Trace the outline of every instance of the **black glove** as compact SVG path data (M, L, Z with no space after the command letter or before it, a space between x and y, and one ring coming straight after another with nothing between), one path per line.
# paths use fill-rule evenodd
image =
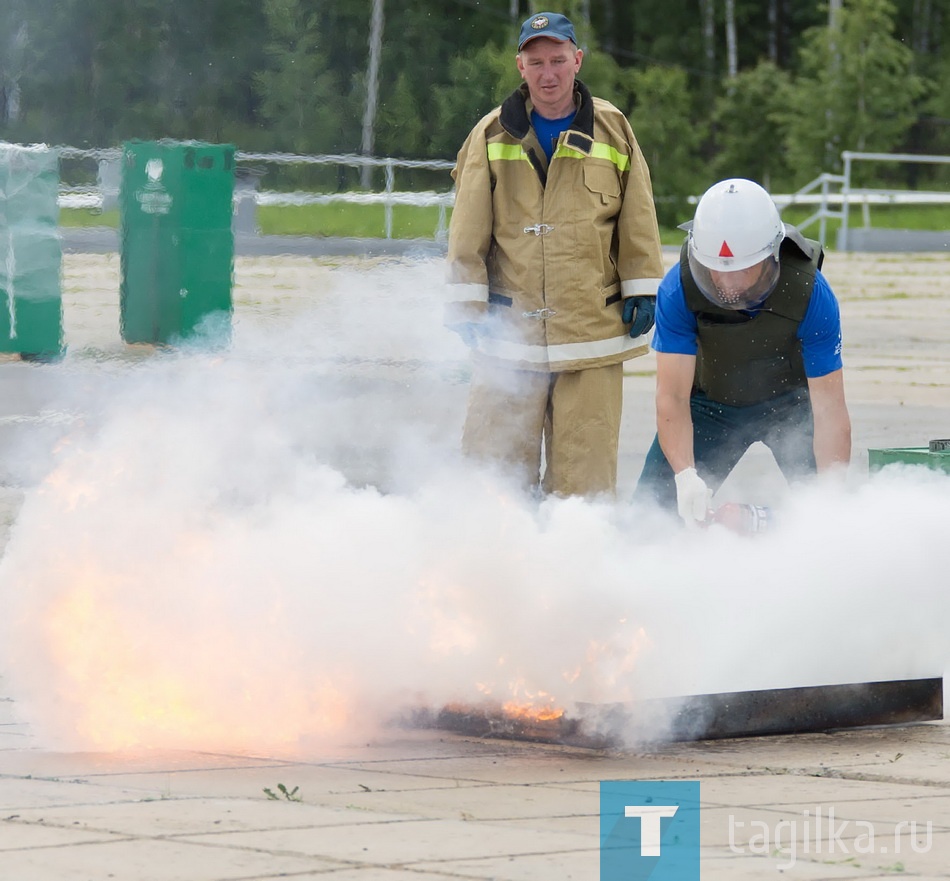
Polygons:
M654 326L656 297L634 296L624 300L622 317L625 324L633 322L629 331L629 337L637 337L647 332Z

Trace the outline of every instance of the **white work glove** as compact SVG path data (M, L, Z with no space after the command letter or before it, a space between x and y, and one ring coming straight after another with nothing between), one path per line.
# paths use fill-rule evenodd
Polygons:
M705 521L711 504L712 493L694 467L689 467L675 474L678 513L689 527Z

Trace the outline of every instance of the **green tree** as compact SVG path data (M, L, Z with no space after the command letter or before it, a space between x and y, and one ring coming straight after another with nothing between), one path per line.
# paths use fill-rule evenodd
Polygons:
M704 188L699 148L705 135L704 127L692 120L691 101L685 70L654 66L645 70L631 72L631 82L637 101L629 119L650 169L659 220L662 225L674 226L686 220L691 213L685 198Z
M427 134L425 121L419 111L410 76L404 71L399 73L386 101L379 109L376 135L379 145L385 145L384 155L411 158L422 157L429 153L430 140Z
M98 7L84 11L79 0L39 0L23 9L21 26L25 28L26 72L21 79L20 120L14 130L19 139L54 143L64 141L78 146L98 144L104 126L94 108L100 94L103 65L97 49L106 39L108 20L124 23L123 10L115 4L106 9L107 15ZM134 92L136 84L132 75L128 83Z
M802 185L824 171L840 170L842 150L885 152L898 147L917 117L917 104L926 91L926 82L913 71L913 52L893 36L894 5L890 0L846 0L834 27L812 28L805 36L799 72L788 92L788 107L783 120L787 127L787 149L790 168Z
M168 38L161 47L158 63L164 71L160 78L153 64L150 72L152 89L161 88L171 106L171 114L159 122L151 133L221 142L234 141L251 150L263 145L257 115L258 97L254 89L254 72L263 68L265 61L262 34L265 22L263 5L257 0L204 0L200 4L189 0L165 0L165 14L169 16Z
M446 120L446 95L453 93L461 102L470 96L478 98L478 106L466 104L453 109L459 118L468 113L464 134L478 118L483 94L494 94L497 72L495 61L502 58L517 80L513 27L500 9L456 2L440 6L431 2L388 5L381 63L380 94L376 151L380 155L447 158L454 155L462 140L457 137L449 138L441 129ZM487 65L482 71L472 64L473 60ZM453 123L453 135L459 131Z
M593 95L609 101L625 112L629 111L633 103L633 95L630 77L609 54L591 46L584 56L579 77L589 88Z
M268 66L255 75L255 86L260 99L260 114L268 124L274 149L302 153L353 151L358 141L358 115L344 112L344 98L339 77L328 67L323 49L326 38L317 13L309 11L303 0L264 0L267 40L265 46Z
M16 130L18 138L93 146L109 146L130 137L183 137L216 140L249 128L255 111L251 72L261 65L261 14L257 0L204 0L200 5L186 0L99 0L95 4L76 0L15 0L5 11L20 9L15 31L0 21L0 33L25 34L24 61L19 82L21 90L21 118Z
M944 89L934 89L924 107L928 122L935 128L931 143L931 152L942 154L950 154L950 90ZM937 69L935 78L937 82L947 83L950 75L950 57L943 59Z
M435 110L435 123L432 127L430 149L432 155L448 158L454 157L466 136L478 119L490 111L518 86L520 79L510 46L500 47L493 43L488 43L483 46L473 48L455 57L449 65L449 82L433 86L432 99Z
M842 149L946 151L950 105L939 90L922 106L923 75L942 83L950 70L950 16L936 0L846 0L834 33L829 33L824 0L734 0L737 76L725 82L726 54L725 7L720 0L559 1L553 5L571 15L586 55L581 77L595 93L634 113L638 135L652 156L656 189L664 200L685 189L695 193L714 176L740 168L765 181L805 181L836 166ZM318 152L357 152L364 104L371 0L200 0L0 0L0 137L105 148L129 137L168 137L231 141L243 149ZM375 151L380 155L451 157L474 122L517 84L514 37L527 5L495 0L416 0L412 3L387 3ZM759 110L769 100L769 67L758 68L761 58L774 63L776 80L793 79L776 125ZM713 122L712 141L702 138L703 125ZM754 120L741 132L740 118Z
M790 82L790 76L771 62L763 61L753 68L741 72L728 83L728 89L720 94L715 102L712 116L715 150L710 166L715 178L744 177L759 182L768 189L785 181L788 176L784 145L785 135L781 114Z

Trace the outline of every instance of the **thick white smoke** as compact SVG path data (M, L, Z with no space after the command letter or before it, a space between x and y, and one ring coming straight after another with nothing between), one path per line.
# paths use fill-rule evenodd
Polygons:
M749 539L718 528L687 533L667 518L629 505L565 500L529 501L502 480L459 461L457 446L466 393L466 350L440 325L440 264L418 261L324 271L298 278L286 292L265 271L244 281L229 348L137 353L74 346L61 364L47 366L73 419L55 451L35 450L45 474L27 490L0 566L3 683L39 745L75 748L130 746L293 750L361 736L410 707L511 700L537 707L638 700L651 697L942 675L946 664L950 547L944 538L950 477L897 469L870 480L858 474L848 487L816 484L783 496L772 533Z

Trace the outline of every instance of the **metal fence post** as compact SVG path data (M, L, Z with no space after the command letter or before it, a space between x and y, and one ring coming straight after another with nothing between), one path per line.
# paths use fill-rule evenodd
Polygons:
M391 197L394 190L394 167L392 159L387 158L385 166L385 191L386 195L385 210L385 239L392 239L392 226L393 204Z
M842 153L843 163L843 180L841 192L842 198L842 215L838 245L839 250L845 251L849 250L848 242L849 220L849 198L851 178L851 151L845 151Z

